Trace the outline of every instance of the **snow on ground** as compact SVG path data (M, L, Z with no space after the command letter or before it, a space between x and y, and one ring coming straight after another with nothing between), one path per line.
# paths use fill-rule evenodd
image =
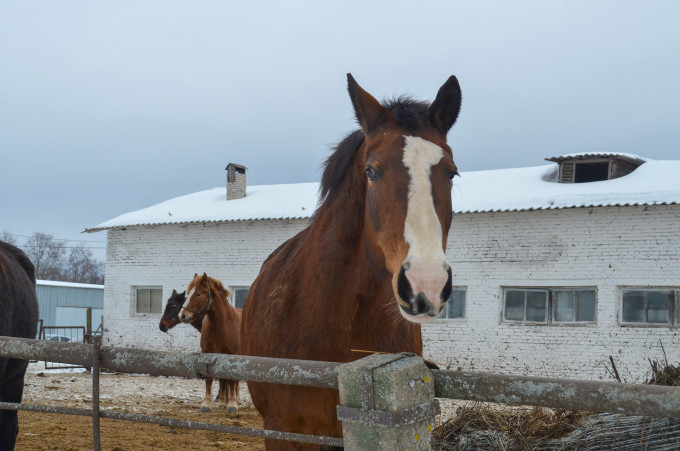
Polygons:
M205 393L205 384L203 380L176 377L154 376L146 374L126 374L101 372L100 377L100 400L103 409L117 410L123 407L130 411L151 414L149 407L153 408L153 399L162 399L188 409L199 409ZM29 364L25 379L25 386L23 403L48 405L71 406L86 408L92 401L92 375L81 368L75 369L46 369L43 361ZM241 383L241 405L252 405L246 383ZM219 384L215 381L212 388L214 398L217 394Z
M100 401L103 409L131 411L150 415L161 414L168 402L180 409L199 410L205 391L205 383L199 379L187 379L176 377L154 376L143 374L102 373L100 377ZM46 370L44 362L30 363L26 375L23 403L30 404L53 405L90 408L92 400L92 376L83 369L54 369ZM440 399L441 413L438 422L443 423L454 415L457 408L466 403L461 401ZM241 406L253 405L245 383L240 383ZM153 401L161 399L166 401L165 407L155 407ZM217 393L218 385L216 381L213 385L213 398Z

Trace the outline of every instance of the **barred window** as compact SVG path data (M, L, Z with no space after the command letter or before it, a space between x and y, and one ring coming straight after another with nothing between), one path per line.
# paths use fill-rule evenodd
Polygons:
M666 289L623 289L621 301L621 323L631 325L664 326L677 326L679 317L677 302L678 298L678 290L670 289Z
M438 319L459 319L465 317L466 301L466 290L463 288L453 288L451 295L448 300L446 305L438 317Z
M232 291L234 298L233 303L235 308L243 308L245 304L247 296L249 292L250 286L234 286L231 291Z
M505 288L504 293L503 320L509 322L540 324L596 323L596 290L591 288Z

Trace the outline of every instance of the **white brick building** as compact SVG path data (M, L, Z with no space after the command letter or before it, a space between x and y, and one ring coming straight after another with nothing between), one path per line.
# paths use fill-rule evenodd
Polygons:
M661 342L670 361L680 361L680 182L680 161L648 161L637 169L633 167L645 161L632 155L589 155L555 158L559 165L531 168L464 173L453 189L454 217L446 249L456 289L446 318L422 327L427 357L445 366L477 371L591 379L609 378L604 364L612 355L622 376L633 382L648 370L647 358L661 359ZM306 226L316 206L317 184L248 187L247 197L227 201L223 188L192 194L121 216L89 230L108 230L104 320L106 344L157 349L198 350L198 336L190 326L179 325L167 335L158 329L159 314L173 289L183 290L195 272L208 272L236 292L238 301L258 274L262 262L277 246ZM613 180L580 183L593 167ZM570 183L556 183L563 173ZM633 169L621 172L619 168L628 165Z

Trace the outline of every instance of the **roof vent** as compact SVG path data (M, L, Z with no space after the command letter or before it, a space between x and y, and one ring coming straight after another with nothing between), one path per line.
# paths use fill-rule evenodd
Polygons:
M609 153L583 153L547 158L545 160L559 163L559 183L581 183L610 180L624 176L630 173L646 161L638 155Z
M246 173L247 167L233 163L229 163L226 168L227 174L227 195L226 199L229 200L244 198L246 195Z

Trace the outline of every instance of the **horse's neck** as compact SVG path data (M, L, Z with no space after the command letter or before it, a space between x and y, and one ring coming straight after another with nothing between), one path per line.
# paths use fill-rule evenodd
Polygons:
M350 188L353 181L349 180L342 189L343 193L353 193L353 196L340 195L335 199L325 202L317 213L306 238L308 244L315 249L323 250L323 255L316 253L312 254L313 259L311 263L314 273L319 275L319 283L326 287L331 287L332 295L337 298L336 302L356 304L356 299L361 298L367 300L361 304L362 313L379 307L377 298L387 289L391 290L391 281L389 273L372 263L367 255L367 247L364 224L365 195L363 191ZM371 305L370 300L375 300L375 306Z
M237 317L234 307L231 306L227 297L223 298L216 296L215 290L211 290L212 304L207 314L212 318L212 324L216 325L226 323L230 323L235 321Z

